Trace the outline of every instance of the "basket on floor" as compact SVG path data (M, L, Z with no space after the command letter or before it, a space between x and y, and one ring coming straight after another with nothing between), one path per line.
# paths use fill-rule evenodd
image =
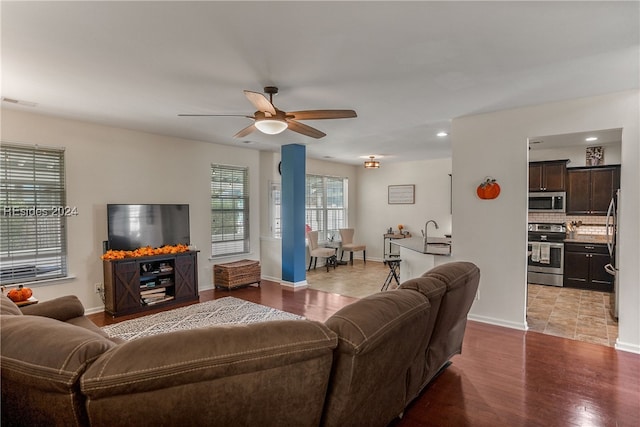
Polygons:
M261 269L259 261L251 260L243 260L239 261L221 264L217 264L213 266L214 278L214 287L221 288L232 289L256 283L260 286L261 274Z

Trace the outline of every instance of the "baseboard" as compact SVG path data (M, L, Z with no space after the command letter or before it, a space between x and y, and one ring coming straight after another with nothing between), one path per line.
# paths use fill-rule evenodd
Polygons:
M626 343L621 342L618 337L615 344L615 349L617 350L638 354L640 354L640 345L636 344Z
M88 308L84 310L84 314L87 315L99 313L104 312L105 310L104 306L100 306L98 307Z
M488 324L505 327L507 328L520 330L524 331L528 330L526 323L522 323L506 321L502 319L499 319L490 317L474 315L475 314L470 314L466 317L470 320Z
M297 282L290 282L282 280L280 280L280 285L284 287L293 289L294 290L301 290L306 289L308 288L308 284L306 280L301 281Z

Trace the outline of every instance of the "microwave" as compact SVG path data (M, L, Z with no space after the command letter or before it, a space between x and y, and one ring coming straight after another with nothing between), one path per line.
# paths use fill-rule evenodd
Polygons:
M529 192L528 203L528 208L529 212L547 212L564 213L566 210L566 192Z

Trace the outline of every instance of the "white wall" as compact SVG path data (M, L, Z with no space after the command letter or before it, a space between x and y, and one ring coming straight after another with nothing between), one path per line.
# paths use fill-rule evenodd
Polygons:
M481 271L480 298L472 307L471 317L482 321L520 328L524 328L526 323L526 243L528 163L527 138L537 135L563 134L593 129L623 128L621 155L622 164L621 177L622 196L620 218L620 282L619 333L617 348L640 353L640 216L639 202L640 198L639 104L639 91L627 91L618 93L459 118L452 122L453 176L453 258L472 261L479 265ZM478 200L474 189L486 175L493 175L503 188L499 198L493 201Z
M529 161L544 161L549 160L570 159L566 167L579 167L586 166L585 146L572 146L568 147L549 149L534 149L529 151ZM616 165L621 163L621 152L622 150L621 143L611 143L609 144L600 144L604 149L604 162L600 163L603 165Z
M103 283L102 254L102 241L107 239L106 203L186 203L190 205L190 223L192 243L200 250L198 258L199 289L212 288L212 267L210 243L210 164L216 163L249 167L251 201L259 199L259 151L180 139L62 119L11 110L2 110L2 141L66 147L67 204L78 208L79 215L68 219L68 260L69 272L74 278L34 288L35 295L44 300L75 293L89 311L103 310L103 306L99 296L94 293L94 283ZM250 206L251 245L251 254L240 258L259 259L260 204L256 202Z
M383 254L383 235L390 226L396 231L399 223L414 236L420 236L426 220L435 219L440 228L436 230L430 224L429 235L441 237L451 232L451 183L449 174L451 173L451 159L441 159L400 163L386 163L381 158L381 167L377 169L366 169L358 167L358 186L357 203L358 209L356 235L356 241L367 244L367 258L381 261ZM388 185L415 184L415 204L388 204Z

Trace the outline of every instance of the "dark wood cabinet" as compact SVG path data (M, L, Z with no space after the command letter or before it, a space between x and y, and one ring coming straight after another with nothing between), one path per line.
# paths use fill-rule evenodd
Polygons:
M567 160L560 160L556 161L534 162L529 163L529 192L550 191L565 191L566 186L565 182L566 168Z
M566 214L589 215L606 215L611 199L620 185L620 166L605 166L599 167L571 168L567 169L567 199Z
M185 253L152 256L117 260L103 260L105 300L105 310L114 317L143 311L153 308L193 301L198 301L197 264L197 251L183 252Z
M607 273L604 267L610 262L610 258L606 244L597 244L565 243L564 272L563 282L565 287L611 292L613 288L613 277Z

